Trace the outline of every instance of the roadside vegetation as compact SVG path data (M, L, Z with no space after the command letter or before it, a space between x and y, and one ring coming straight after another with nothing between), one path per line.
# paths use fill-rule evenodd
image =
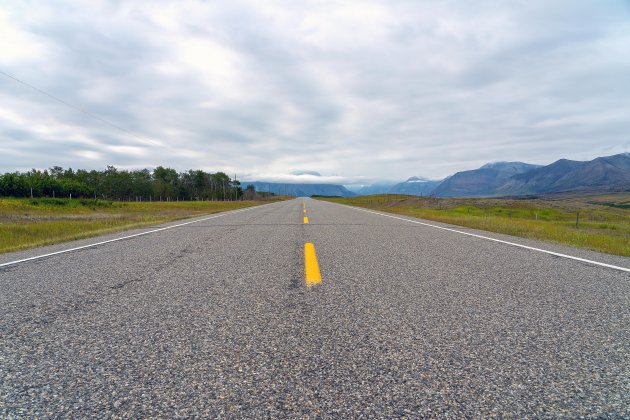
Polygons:
M424 197L393 195L376 195L346 198L336 197L318 198L328 201L420 218L522 237L541 240L623 256L630 256L630 193L595 196L547 196L527 199L473 198L463 199Z
M159 166L152 171L148 169L136 170L122 170L110 165L105 171L65 169L56 165L44 171L34 169L30 171L0 174L0 197L20 197L37 198L41 197L62 198L87 198L122 201L150 201L235 200L243 198L247 191L251 196L254 191L249 185L244 191L239 181L222 172L211 173L200 170L191 170L179 173L175 169Z
M88 199L31 198L0 198L0 253L13 251L72 240L85 238L118 231L168 222L181 219L248 207L289 198L274 196L258 196L258 200L238 201L182 201L124 202Z

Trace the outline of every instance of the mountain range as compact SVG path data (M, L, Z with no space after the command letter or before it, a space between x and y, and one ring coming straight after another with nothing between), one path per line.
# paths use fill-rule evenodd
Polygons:
M257 181L251 182L243 181L242 185L244 189L249 185L255 185L256 191L265 192L271 192L278 195L301 196L311 196L315 195L328 196L341 196L346 197L357 195L342 185L330 184L311 184L303 183L299 184L289 183L279 183L261 182Z
M388 194L424 195L428 195L440 184L441 180L431 180L424 178L414 176L403 182L396 183L394 182L383 182L365 186L355 191L356 195Z
M551 193L569 191L576 191L618 188L630 188L630 152L606 157L601 157L586 162L561 159L549 165L515 175L497 189L496 195L517 195L541 193Z
M447 197L474 196L488 196L495 195L498 189L502 187L511 177L539 168L541 166L518 162L497 162L487 164L477 169L473 170L458 172L441 182L431 193L436 196Z
M433 191L433 195L445 197L502 196L511 196L568 192L591 191L630 190L630 153L625 153L606 157L599 157L590 161L577 161L561 159L549 165L543 166L510 163L506 164L495 164L493 172L489 172L487 165L473 171L458 172ZM450 182L455 178L459 179L459 183ZM485 182L479 181L485 177Z
M500 162L488 163L477 169L458 172L442 180L431 180L420 177L412 177L401 183L383 182L365 186L352 192L342 185L326 184L288 184L257 182L243 182L243 185L255 185L257 190L297 196L323 195L334 196L346 196L380 194L430 195L440 197L490 197L588 191L603 192L616 190L630 191L630 153L624 153L611 156L599 157L590 161L577 161L562 159L545 166L518 162Z

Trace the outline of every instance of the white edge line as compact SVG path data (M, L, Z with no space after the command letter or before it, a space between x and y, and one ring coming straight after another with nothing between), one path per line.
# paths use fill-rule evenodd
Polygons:
M261 206L251 206L253 207L226 212L208 217L165 227L152 230L135 234L81 246L27 258L8 262L0 264L0 268L25 262L39 259L83 249L97 246L105 244L124 240L174 228L183 226L233 214L257 208Z
M630 273L630 268L622 267L577 257L565 254L555 252L533 247L489 237L440 226L418 221L366 209L352 206L346 206L353 209L391 218L440 229L474 237L488 240L530 250L544 253L564 258L570 259L595 265L621 271Z

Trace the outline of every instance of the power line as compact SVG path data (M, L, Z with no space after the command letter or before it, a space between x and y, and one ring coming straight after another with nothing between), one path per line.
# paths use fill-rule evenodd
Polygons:
M159 142L144 136L140 135L102 118L88 111L82 109L59 98L31 84L0 70L0 74L32 89L64 105L112 127L135 137L139 139L150 143L157 146L162 146Z

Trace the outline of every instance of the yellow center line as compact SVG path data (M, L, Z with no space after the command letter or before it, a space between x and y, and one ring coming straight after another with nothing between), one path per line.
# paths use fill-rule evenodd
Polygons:
M304 247L305 263L305 280L307 287L314 286L321 283L321 276L314 245L313 243L305 243Z
M303 212L306 213L306 209L304 209Z
M308 224L309 222L309 221L308 217L304 216L304 224Z

